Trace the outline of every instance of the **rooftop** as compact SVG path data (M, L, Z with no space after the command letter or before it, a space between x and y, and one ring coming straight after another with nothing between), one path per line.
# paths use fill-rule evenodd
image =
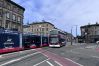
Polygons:
M43 23L47 24L45 23L50 24L53 26L54 26L52 23L48 22L34 22L29 25L40 24L45 24Z
M95 24L90 24L82 26L81 27L81 28L88 27L95 26L99 26L99 24L97 23Z
M28 25L23 25L23 28L27 28L31 26Z

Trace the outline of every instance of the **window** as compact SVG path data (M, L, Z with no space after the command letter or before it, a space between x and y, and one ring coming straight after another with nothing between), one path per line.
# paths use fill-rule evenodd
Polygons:
M35 31L36 33L36 28Z
M6 15L7 18L10 18L10 13L7 12Z
M9 2L7 2L7 9L11 10L9 9L11 9L11 6Z
M7 3L8 2L4 1L3 6L5 9L7 7Z
M5 27L5 28L9 28L9 26L8 22L6 22Z
M0 1L0 7L2 7L3 3L3 1Z
M34 29L32 29L32 32L34 32Z
M18 19L19 23L21 20L21 18L19 16Z
M51 30L50 33L52 35L57 35L58 33L58 31L56 30Z
M44 31L44 28L42 28L42 31Z
M2 25L2 21L0 19L0 28Z
M18 10L17 6L13 6L14 12L18 12Z
M58 37L50 37L50 43L57 43L58 41Z
M47 26L48 28L48 23Z
M0 8L0 18L2 15L2 10Z
M13 20L16 20L16 16L14 14L13 16Z
M46 31L48 31L48 28L46 28Z
M37 30L38 32L38 29Z

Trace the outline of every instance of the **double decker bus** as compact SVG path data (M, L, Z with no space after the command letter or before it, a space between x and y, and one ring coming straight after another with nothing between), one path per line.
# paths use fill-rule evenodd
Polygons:
M67 45L66 44L66 36L65 32L62 31L57 29L53 29L50 31L49 40L49 47L59 47Z

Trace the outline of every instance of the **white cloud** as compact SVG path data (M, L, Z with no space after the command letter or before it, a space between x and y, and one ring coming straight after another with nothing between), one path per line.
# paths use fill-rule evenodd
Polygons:
M52 23L59 28L63 30L66 30L70 32L70 29L72 25L84 25L90 23L88 22L95 23L97 21L99 21L99 0L12 0L20 4L24 7L26 8L25 15L24 23L25 22L29 21L28 20L32 22L35 21L40 21L44 19L51 22ZM69 29L66 29L67 28Z

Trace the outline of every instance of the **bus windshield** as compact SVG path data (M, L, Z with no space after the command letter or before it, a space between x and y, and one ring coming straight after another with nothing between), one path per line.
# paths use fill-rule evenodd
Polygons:
M58 38L56 37L51 37L50 39L50 43L57 43L58 42Z

